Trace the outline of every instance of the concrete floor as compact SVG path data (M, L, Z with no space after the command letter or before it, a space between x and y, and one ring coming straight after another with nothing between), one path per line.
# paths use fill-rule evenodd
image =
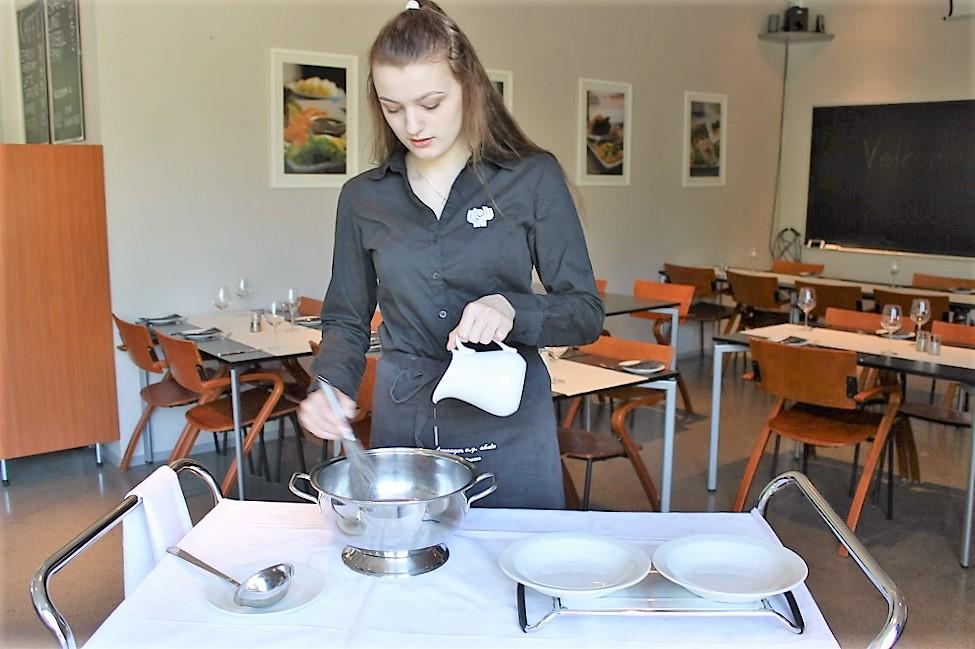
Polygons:
M922 481L915 484L896 479L894 520L887 520L881 508L867 501L857 534L906 595L910 619L899 647L975 647L975 578L958 564L969 441L966 434L913 422L921 459ZM127 490L155 467L141 464L122 474L112 465L96 470L91 448L11 461L11 485L1 491L0 575L3 618L0 622L0 647L53 647L52 639L36 618L26 592L32 571L55 550L118 502ZM717 511L730 509L746 459L771 401L754 386L736 379L742 366L727 368L724 388L719 490L710 494L705 489L711 377L710 358L680 360L698 414L690 416L678 410L673 511ZM807 582L842 647L864 646L883 623L887 605L850 559L838 557L832 537L804 501L793 493L782 493L773 500L769 520L786 545L803 555L811 570ZM117 529L53 579L52 596L82 642L121 599L121 534ZM646 510L649 506L626 460L611 460L594 467L593 509ZM821 453L810 461L809 476L843 518L847 515L850 451ZM660 477L662 415L649 408L636 414L635 432L652 475ZM292 501L285 484L248 477L249 497ZM189 477L184 485L195 518L205 512L209 504L202 489ZM228 458L211 452L197 456L220 476ZM285 450L285 475L296 469L295 449L289 435ZM778 471L794 468L791 444L783 444ZM752 494L753 500L770 473L769 455L760 468ZM911 398L925 398L929 382L911 383ZM571 470L580 490L583 480L583 463L572 463ZM309 441L305 445L310 462L321 448ZM606 415L595 409L597 428Z

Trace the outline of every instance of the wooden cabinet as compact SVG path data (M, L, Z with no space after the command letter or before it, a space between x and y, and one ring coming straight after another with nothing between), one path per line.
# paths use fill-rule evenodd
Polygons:
M87 145L4 145L0 145L0 458L9 459L119 439L109 281L102 147Z

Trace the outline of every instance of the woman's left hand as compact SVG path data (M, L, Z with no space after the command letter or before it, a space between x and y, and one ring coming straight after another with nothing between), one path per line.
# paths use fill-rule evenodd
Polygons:
M496 341L503 341L512 328L515 315L515 310L506 298L497 294L485 296L467 304L464 309L459 323L455 329L449 333L447 344L447 350L454 350L457 341L487 344Z

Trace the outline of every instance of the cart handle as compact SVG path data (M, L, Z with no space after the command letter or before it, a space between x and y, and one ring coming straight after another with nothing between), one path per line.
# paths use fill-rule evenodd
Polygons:
M806 498L826 524L835 537L840 541L863 572L887 602L888 608L887 618L880 631L867 646L868 649L887 649L894 646L904 629L907 619L907 606L903 593L855 535L830 506L820 493L804 474L797 471L788 471L774 478L763 488L756 505L756 511L765 518L769 500L778 492L793 483Z
M31 578L29 591L34 608L41 621L54 636L60 649L77 649L74 633L66 620L50 599L49 582L54 575L115 527L129 513L142 505L142 498L130 494L111 510L44 561ZM221 492L213 477L202 464L187 458L182 458L168 465L176 472L188 471L199 477L209 488L215 505L222 500Z

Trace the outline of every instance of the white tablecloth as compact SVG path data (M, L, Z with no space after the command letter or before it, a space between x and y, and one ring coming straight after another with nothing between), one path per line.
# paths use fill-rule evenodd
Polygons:
M209 604L201 590L210 577L168 555L116 609L85 646L91 649L110 647L352 647L446 647L463 649L510 646L567 647L838 647L807 589L803 585L794 591L806 623L806 632L798 636L773 619L591 617L557 618L535 633L524 634L518 624L515 584L498 569L498 556L512 542L534 532L571 530L606 534L633 541L651 552L660 543L679 536L717 531L761 538L776 538L758 513L617 513L474 509L462 529L447 541L451 556L445 565L425 575L396 579L370 577L356 574L341 562L340 551L315 505L224 500L183 539L180 546L219 566L286 561L310 564L325 574L325 590L308 607L272 616L242 616L221 612Z
M187 316L187 322L196 327L206 329L214 326L229 334L230 339L260 350L275 356L284 356L306 354L311 355L309 341L320 342L322 337L320 330L285 321L279 324L276 332L266 321L262 319L262 330L258 332L250 332L251 312L210 313Z

